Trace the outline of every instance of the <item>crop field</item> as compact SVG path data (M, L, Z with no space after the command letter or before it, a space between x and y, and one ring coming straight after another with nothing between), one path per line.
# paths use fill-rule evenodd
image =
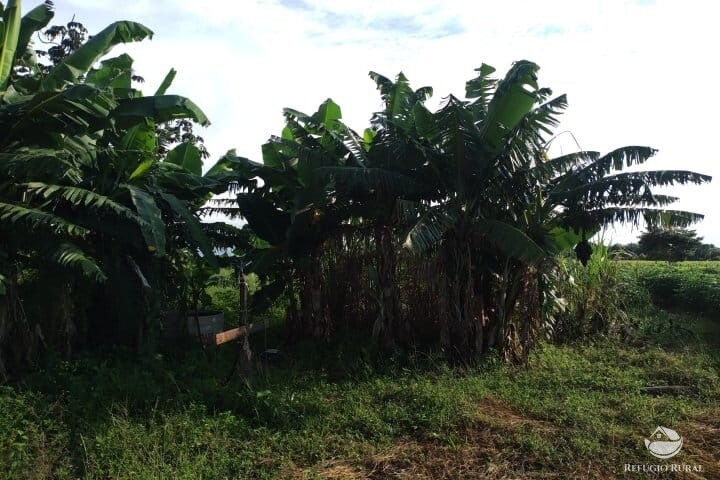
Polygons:
M662 307L716 316L720 313L720 261L684 262L635 261L621 261L621 272L635 279L647 289L655 303Z

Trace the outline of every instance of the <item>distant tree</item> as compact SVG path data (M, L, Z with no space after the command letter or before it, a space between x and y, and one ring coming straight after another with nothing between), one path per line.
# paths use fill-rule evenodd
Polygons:
M695 230L682 229L678 228L676 229L651 229L641 234L638 243L640 254L648 259L674 261L693 259L702 259L697 257L697 254L704 252L710 253L715 247L711 245L704 246L702 242L702 237L698 237Z
M610 256L617 259L636 259L640 258L640 248L638 243L631 243L627 244L614 244L610 246L608 251Z
M719 248L712 244L702 244L695 250L693 260L720 260L720 248Z
M49 61L49 64L42 63L38 63L41 73L46 75L67 56L75 51L84 43L87 38L87 30L82 23L76 22L74 18L65 25L54 25L48 28L39 36L42 43L46 45L51 45L46 50L40 49L34 50L38 58Z

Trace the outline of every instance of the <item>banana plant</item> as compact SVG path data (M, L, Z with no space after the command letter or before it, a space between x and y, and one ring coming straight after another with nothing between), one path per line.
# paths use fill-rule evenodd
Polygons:
M542 312L528 310L523 305L543 306L542 289L542 271L562 248L575 248L582 262L586 259L587 238L602 227L617 222L637 223L641 218L650 224L686 225L703 217L692 213L664 209L676 199L652 193L652 187L676 184L708 182L710 177L692 172L676 171L617 173L625 167L643 163L656 152L648 147L624 147L603 156L594 152L581 152L552 159L547 158L546 151L559 115L567 106L565 95L551 98L552 92L537 83L538 66L530 62L516 62L500 82L493 78L494 69L486 65L480 66L477 77L466 83L466 102L450 95L444 106L431 117L425 135L436 153L428 159L436 173L435 182L442 188L443 198L431 204L409 232L406 244L416 250L437 251L446 269L449 313L444 336L451 354L463 362L497 345L507 356L524 357Z
M231 151L208 175L214 178L222 178L225 170L236 179L239 191L231 206L222 200L219 206L209 209L208 213L222 213L241 217L248 222L248 227L266 246L250 254L250 270L264 277L272 276L276 280L262 290L261 294L269 292L273 294L285 291L294 298L296 288L300 290L302 322L288 327L292 335L303 335L309 332L318 337L328 337L331 328L327 302L323 286L320 260L325 242L335 235L346 214L344 206L335 193L335 183L329 171L342 165L351 153L343 141L348 130L342 123L340 107L328 98L312 116L289 108L284 111L286 125L280 136L272 137L263 147L263 164L238 157Z
M402 315L397 278L397 254L400 248L396 239L398 232L417 211L417 202L431 195L432 187L424 184L427 146L419 142L418 132L423 127L422 120L430 115L423 103L433 94L430 86L413 90L407 78L401 71L394 81L376 72L370 72L369 76L375 82L385 108L373 115L370 128L366 129L362 138L346 126L339 134L339 138L349 151L341 165L321 168L323 172L331 176L341 203L348 205L347 213L358 230L364 228L373 232L375 244L375 259L374 274L378 312L372 329L373 336L389 347L398 341L407 342L411 336L408 319Z
M102 59L117 44L145 39L153 33L142 24L117 21L85 43L44 76L31 68L23 74L14 72L13 65L32 66L27 53L32 33L48 24L53 15L48 3L36 8L18 22L19 2L11 2L3 13L3 65L10 65L10 72L0 79L6 83L0 91L0 233L4 240L0 249L0 273L3 286L16 284L17 265L43 265L36 258L63 268L70 284L77 284L77 297L96 289L119 308L109 310L116 322L102 321L106 315L86 315L99 320L85 329L97 330L97 338L116 342L120 329L133 336L140 330L145 337L158 315L161 274L165 258L181 247L202 255L203 260L215 265L214 250L195 213L211 195L228 189L222 177L203 176L200 152L192 145L180 144L162 158L158 153L156 124L185 117L203 125L210 123L204 113L189 98L164 94L174 76L171 71L154 96L143 96L132 84L132 59L127 55ZM16 43L8 40L12 31L17 37ZM135 295L138 301L127 301Z

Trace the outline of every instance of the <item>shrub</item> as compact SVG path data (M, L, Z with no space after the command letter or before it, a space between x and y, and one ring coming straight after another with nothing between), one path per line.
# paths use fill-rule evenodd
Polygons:
M564 257L559 260L554 278L556 292L564 301L564 307L556 314L550 337L555 341L566 342L587 339L596 335L609 336L626 332L630 325L630 314L648 310L650 306L650 300L646 290L633 277L622 272L619 263L610 258L608 247L597 243L593 248L593 253L586 267L574 258Z

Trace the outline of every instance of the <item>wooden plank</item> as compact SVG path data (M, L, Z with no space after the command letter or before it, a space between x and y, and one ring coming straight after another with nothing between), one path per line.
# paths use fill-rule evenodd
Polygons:
M267 318L261 322L248 324L248 326L244 326L221 332L215 335L215 344L218 345L232 341L246 335L269 328L269 320Z

